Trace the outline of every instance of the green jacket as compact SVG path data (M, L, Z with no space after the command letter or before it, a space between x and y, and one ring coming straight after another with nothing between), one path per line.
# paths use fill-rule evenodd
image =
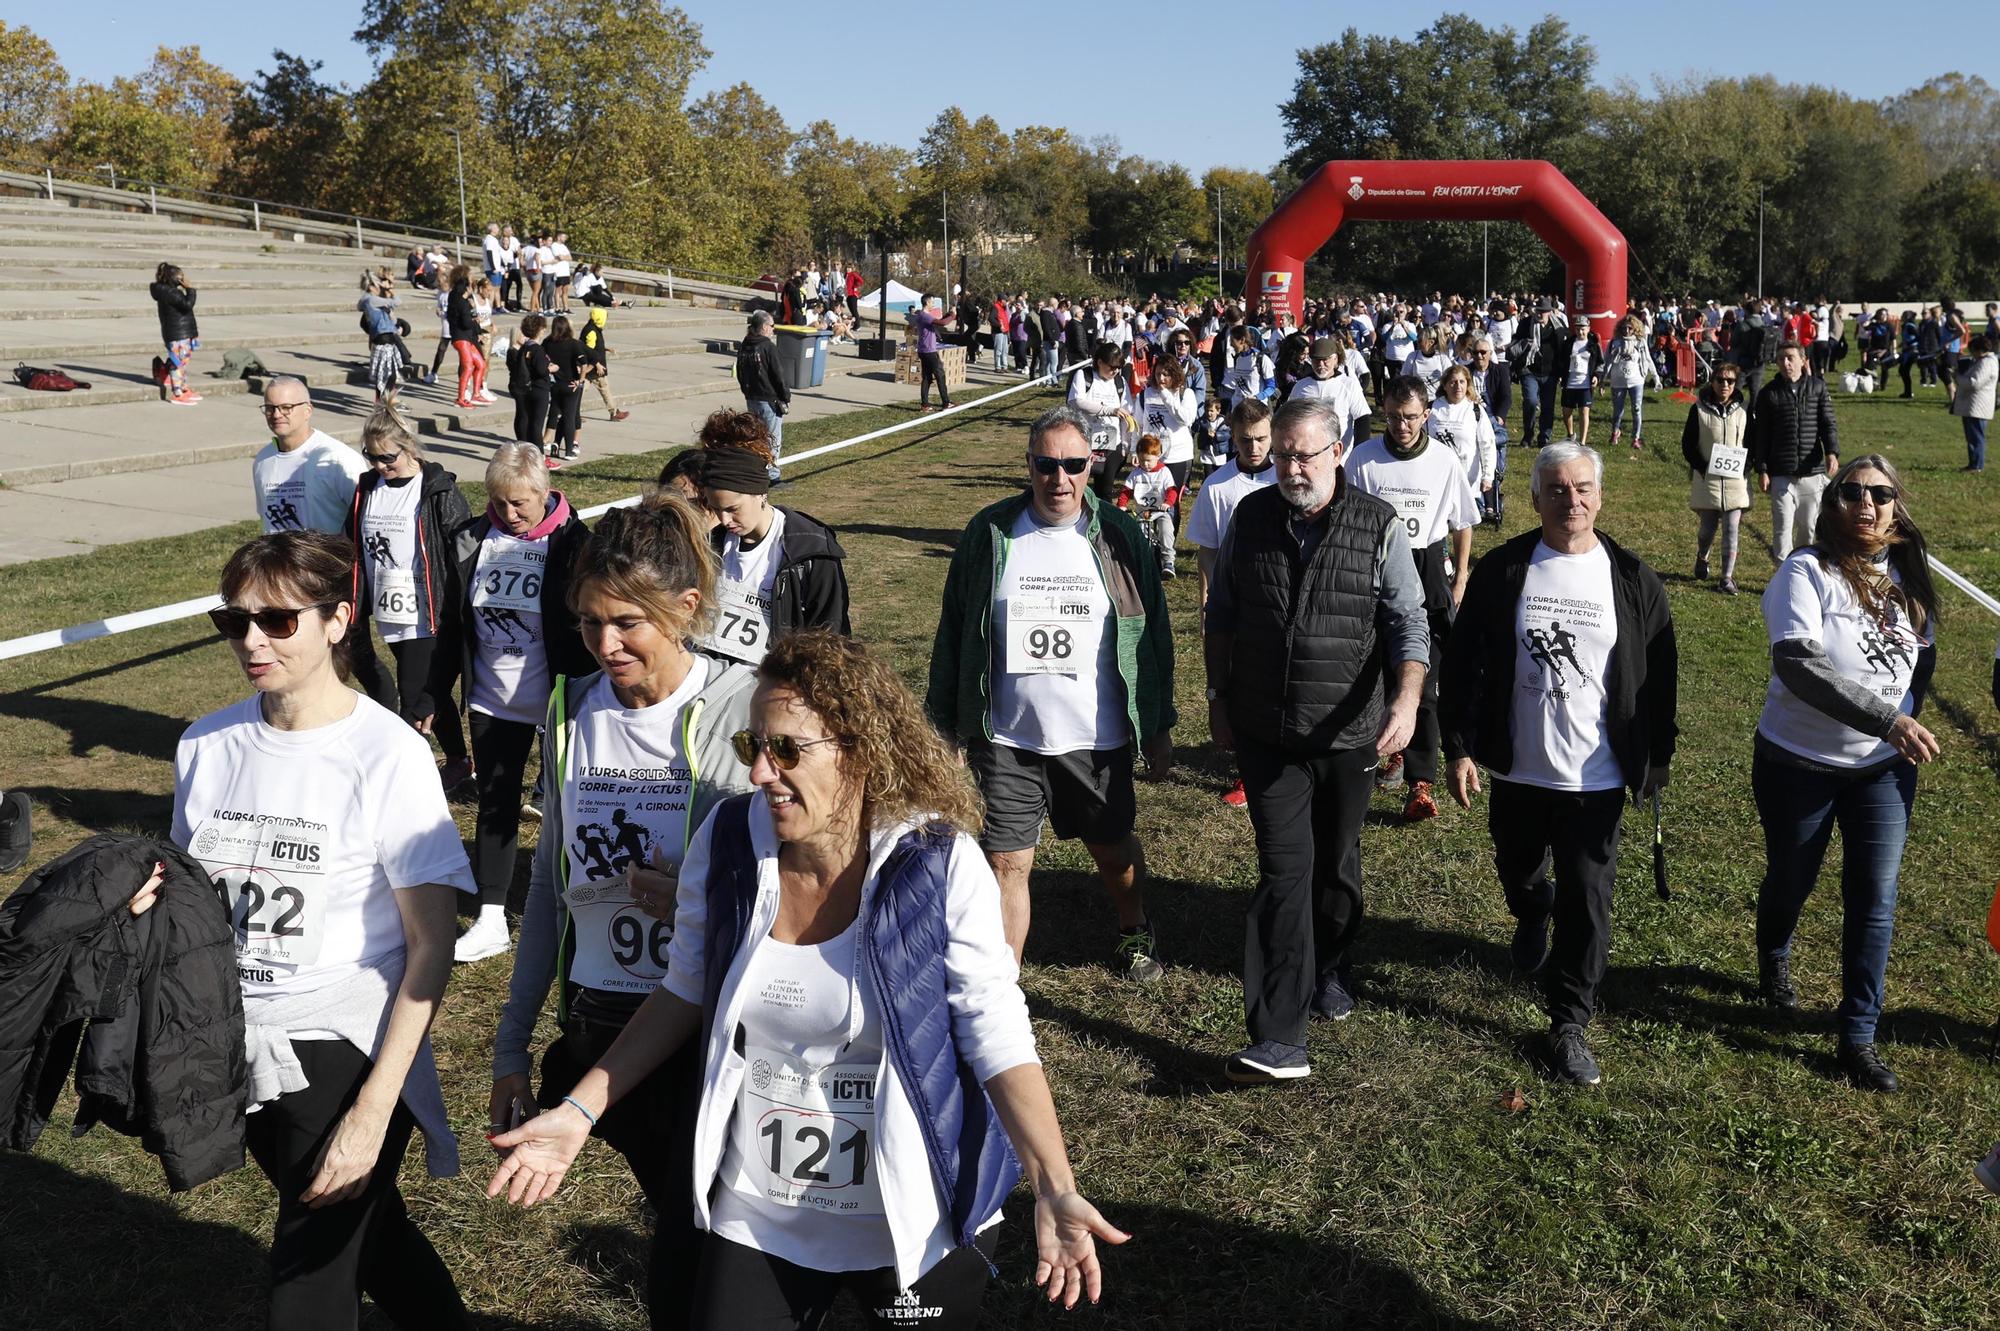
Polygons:
M948 571L941 616L931 657L926 709L935 727L959 743L992 738L990 674L993 668L991 608L1002 577L1011 528L1031 503L1025 494L993 504L975 515L957 545ZM1150 543L1132 518L1086 490L1083 497L1089 520L1086 535L1096 554L1099 574L1113 607L1116 656L1134 742L1141 744L1171 729L1178 721L1173 699L1173 642L1167 606Z

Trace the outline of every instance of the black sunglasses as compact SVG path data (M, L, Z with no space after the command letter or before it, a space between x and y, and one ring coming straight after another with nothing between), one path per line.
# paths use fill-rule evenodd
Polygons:
M1031 459L1035 471L1042 476L1054 476L1059 469L1072 476L1081 475L1090 464L1090 459L1086 457L1057 458L1038 456Z
M209 610L208 614L216 630L226 639L236 642L244 639L253 623L270 639L288 639L296 634L300 615L305 609L269 608L253 612L225 606ZM335 607L340 602L329 602L307 607L324 611Z
M1877 506L1884 506L1899 499L1899 489L1890 485L1865 485L1855 482L1843 482L1838 487L1839 498L1845 503L1859 503L1865 494L1872 498Z
M394 464L402 455L401 449L390 453L376 453L364 451L362 455L365 461L372 466L386 466Z
M842 742L836 737L826 737L805 741L786 735L759 736L745 728L731 735L731 743L738 760L747 767L753 765L760 750L768 753L773 764L779 771L790 771L797 766L804 750L821 744Z

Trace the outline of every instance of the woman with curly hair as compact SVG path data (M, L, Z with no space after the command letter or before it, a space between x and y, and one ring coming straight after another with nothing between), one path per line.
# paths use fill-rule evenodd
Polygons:
M1024 1173L1033 1187L1037 1283L1067 1306L1101 1291L1096 1242L1126 1240L1076 1189L1000 917L998 888L974 837L981 811L968 777L890 665L848 638L806 630L775 644L759 665L748 725L733 740L756 794L724 800L697 833L681 869L667 977L561 1105L495 1141L507 1154L488 1191L530 1205L553 1194L597 1118L697 1036L703 1068L694 1143L693 1200L704 1238L692 1325L707 1328L819 1326L843 1289L853 1293L873 1326L918 1321L945 1331L976 1326L1003 1201Z
M1771 641L1772 678L1756 735L1751 782L1767 848L1767 869L1758 897L1756 932L1762 998L1787 1015L1800 1006L1788 971L1794 935L1836 822L1842 835L1843 997L1837 1012L1840 1068L1861 1089L1893 1093L1899 1084L1874 1045L1894 924L1899 869L1916 794L1916 765L1938 757L1939 741L1916 719L1935 664L1936 603L1923 536L1909 512L1896 469L1878 454L1848 461L1834 477L1811 544L1794 551L1776 572L1761 602Z
M848 590L844 575L844 553L832 529L802 511L771 503L768 497L775 460L765 422L751 412L724 409L710 414L700 432L702 501L717 520L708 536L717 562L716 621L698 643L702 649L720 657L755 665L773 642L800 629L823 628L845 634L850 631Z
M567 596L583 642L601 669L578 678L556 678L551 688L542 751L544 810L508 995L494 1046L489 1131L502 1134L540 1107L560 1107L586 1071L602 1058L665 974L673 922L671 881L704 819L723 798L749 789L748 775L732 754L730 737L747 723L753 681L749 669L714 660L691 649L713 611L714 566L698 517L686 500L664 496L645 510L612 510L587 537L575 557ZM660 1061L591 1129L626 1158L657 1215L648 1303L655 1328L684 1326L698 1237L688 1224L692 1094L697 1069L692 1049L685 1058ZM542 1056L539 1096L530 1087L533 1035L551 987L556 988L558 1037Z

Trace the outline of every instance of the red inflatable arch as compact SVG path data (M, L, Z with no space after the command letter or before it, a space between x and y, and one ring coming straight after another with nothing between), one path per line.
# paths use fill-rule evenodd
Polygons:
M1506 220L1524 222L1565 262L1567 272L1563 298L1568 309L1594 318L1622 316L1627 310L1627 244L1621 232L1548 161L1332 161L1322 166L1279 205L1249 239L1246 302L1253 311L1263 299L1288 307L1296 320L1302 313L1305 262L1348 220Z

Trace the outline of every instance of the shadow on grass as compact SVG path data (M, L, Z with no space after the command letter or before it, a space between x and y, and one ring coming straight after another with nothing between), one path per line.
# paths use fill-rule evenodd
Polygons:
M870 535L902 540L932 547L924 552L934 556L949 557L963 533L963 529L951 529L893 526L876 523L843 523L837 529L839 535Z
M1500 1324L1461 1315L1448 1308L1409 1271L1369 1255L1337 1236L1299 1236L1174 1207L1098 1197L1093 1198L1108 1219L1134 1236L1127 1245L1099 1249L1105 1272L1105 1295L1097 1310L1082 1305L1063 1319L1063 1325L1155 1328L1166 1331L1313 1329L1319 1331L1499 1331ZM999 1275L989 1290L983 1308L985 1324L1011 1327L1053 1324L1044 1299L1032 1284L1032 1202L1020 1191L1008 1204L998 1254Z

